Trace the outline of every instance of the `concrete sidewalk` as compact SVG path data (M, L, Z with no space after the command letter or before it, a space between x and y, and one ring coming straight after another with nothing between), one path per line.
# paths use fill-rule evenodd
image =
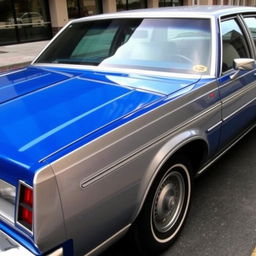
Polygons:
M32 61L40 52L47 44L50 41L40 41L36 42L29 43L10 45L4 46L0 46L0 72L3 72L16 69L21 68L30 64Z

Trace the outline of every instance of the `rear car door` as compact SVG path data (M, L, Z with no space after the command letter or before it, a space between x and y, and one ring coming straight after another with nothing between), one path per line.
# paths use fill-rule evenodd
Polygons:
M238 15L233 17L229 17L222 19L220 24L221 40L221 47L222 51L220 55L222 56L221 63L221 73L219 79L219 87L222 104L222 125L221 144L226 145L234 140L255 120L256 114L256 106L255 102L256 96L256 69L239 71L238 75L234 78L231 77L237 71L233 69L233 60L241 58L255 58L254 46L251 39L250 34L241 16Z

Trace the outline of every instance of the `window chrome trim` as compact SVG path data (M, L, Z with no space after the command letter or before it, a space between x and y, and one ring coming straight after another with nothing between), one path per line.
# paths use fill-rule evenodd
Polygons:
M210 21L211 23L211 42L212 46L211 51L211 64L210 77L215 78L217 75L217 60L218 56L217 52L218 48L217 27L217 23L215 17L211 17ZM202 77L204 77L203 75Z
M48 63L50 64L44 63L35 63L31 65L33 66L45 68L49 67L50 68L66 68L71 69L91 71L98 72L103 72L110 73L108 72L117 73L125 73L134 74L154 76L159 76L171 78L182 78L191 79L189 78L196 79L212 79L216 77L209 75L191 74L177 73L149 70L137 69L117 68L110 68L98 66L92 66L88 65L88 66L83 65L65 64L56 64Z

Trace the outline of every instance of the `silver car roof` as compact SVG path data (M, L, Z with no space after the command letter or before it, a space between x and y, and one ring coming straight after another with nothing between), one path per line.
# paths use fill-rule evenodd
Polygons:
M234 6L221 6L219 5L215 6L211 6L205 5L207 6L192 6L170 7L166 7L142 9L128 11L124 11L113 13L107 14L103 14L82 18L73 21L76 22L90 20L100 19L117 18L131 18L164 17L184 17L186 18L191 17L196 18L194 17L203 18L218 18L226 15L230 15L238 13L256 13L256 8L252 7Z

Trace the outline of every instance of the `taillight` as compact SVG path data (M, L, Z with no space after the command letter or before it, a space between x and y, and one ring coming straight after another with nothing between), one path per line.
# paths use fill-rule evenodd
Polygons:
M20 192L18 206L18 217L17 219L19 223L27 228L32 231L33 210L33 190L29 187L22 183L20 183Z

